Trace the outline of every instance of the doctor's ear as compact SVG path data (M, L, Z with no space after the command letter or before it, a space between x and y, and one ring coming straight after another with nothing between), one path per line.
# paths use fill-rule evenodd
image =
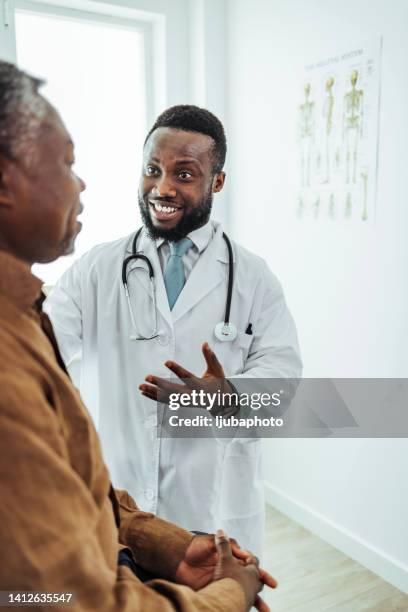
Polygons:
M7 158L4 154L0 153L0 209L9 208L13 206L15 200L14 185L15 166L14 162Z
M221 191L224 185L225 181L226 175L224 171L222 171L214 175L212 189L213 193L215 193Z

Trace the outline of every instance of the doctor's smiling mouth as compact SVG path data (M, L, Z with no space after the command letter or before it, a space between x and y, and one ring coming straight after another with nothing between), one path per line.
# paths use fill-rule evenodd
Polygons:
M149 200L149 204L151 208L150 212L154 219L159 222L179 221L183 215L183 207L176 205L171 201L163 200L156 200Z
M225 176L223 172L214 172L214 167L212 139L208 136L197 132L188 132L171 128L162 127L156 129L145 142L143 170L139 187L139 208L144 225L152 239L163 238L170 241L177 241L206 224L210 217L214 193L222 189Z

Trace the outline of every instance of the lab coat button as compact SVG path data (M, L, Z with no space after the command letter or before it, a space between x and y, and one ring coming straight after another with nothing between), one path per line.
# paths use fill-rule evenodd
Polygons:
M145 491L145 495L146 499L150 501L153 500L154 496L154 491L152 489L148 489Z
M163 346L167 346L169 342L169 337L166 335L160 335L158 338L158 340L159 344Z

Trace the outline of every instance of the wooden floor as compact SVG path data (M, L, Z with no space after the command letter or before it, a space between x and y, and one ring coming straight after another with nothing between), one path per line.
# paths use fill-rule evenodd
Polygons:
M362 611L389 612L408 612L408 596L292 521L270 507L267 507L267 538L264 565L280 583L275 591L269 590L265 597L273 612L293 611L300 612L358 612Z

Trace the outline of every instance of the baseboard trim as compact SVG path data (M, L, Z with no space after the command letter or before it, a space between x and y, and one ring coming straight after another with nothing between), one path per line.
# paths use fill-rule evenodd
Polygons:
M265 482L265 488L266 502L281 512L342 552L381 577L403 592L408 593L408 567L372 546L357 536L331 521L311 508L297 501L269 483Z

